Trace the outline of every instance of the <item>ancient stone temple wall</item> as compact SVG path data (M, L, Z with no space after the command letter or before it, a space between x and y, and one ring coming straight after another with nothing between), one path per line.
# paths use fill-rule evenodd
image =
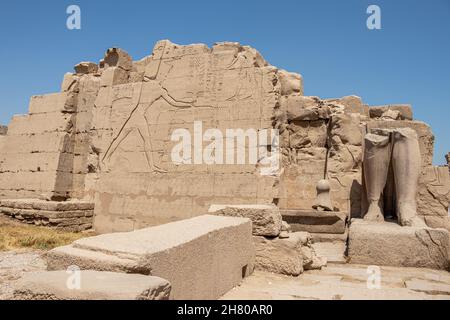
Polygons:
M211 203L272 203L275 196L276 177L260 175L256 164L235 165L217 164L211 165L195 158L195 150L185 164L174 163L171 157L172 149L181 142L170 139L176 130L185 129L189 131L194 145L194 122L201 122L200 135L210 129L216 129L225 134L226 129L270 129L280 85L277 81L277 69L268 65L255 49L231 43L219 44L210 49L203 45L178 46L164 40L156 45L153 55L137 62L130 63L125 54L119 52L123 59L114 66L103 70L100 81L101 87L94 105L91 131L92 149L97 150L99 169L89 180L97 181L86 188L87 194L95 197L96 209L96 227L102 231L130 230L204 214ZM212 142L199 143L205 147Z
M124 50L114 48L109 50L99 64L84 62L75 67L75 72L65 75L60 93L31 97L29 114L13 117L6 135L0 135L0 199L17 199L24 198L54 200L77 199L95 203L95 227L99 232L126 231L192 217L206 213L211 204L276 204L282 209L311 209L316 198L316 185L319 180L326 178L330 181L334 209L359 217L364 209L362 161L364 134L375 128L412 127L419 135L423 166L418 202L420 212L432 226L448 226L447 212L450 189L448 168L432 166L434 136L426 124L413 120L412 109L406 105L370 107L355 95L332 100L303 96L302 76L270 66L255 49L235 43L219 43L210 48L204 45L179 46L168 41L159 41L149 57L135 62ZM215 140L207 137L210 128L226 136L226 129L241 129L249 137L247 130L254 130L259 134L265 129L279 129L282 162L270 172L262 174L262 156L255 163L248 161L254 149L265 149L268 158L274 146L271 139L252 145L247 138L244 144L246 159L242 164L232 153L233 164L223 164L229 153L236 151L236 145L229 147L224 143L223 163L207 162L214 150L208 148ZM190 154L184 153L182 161L174 161L172 153L183 140L179 133L183 128L189 135Z

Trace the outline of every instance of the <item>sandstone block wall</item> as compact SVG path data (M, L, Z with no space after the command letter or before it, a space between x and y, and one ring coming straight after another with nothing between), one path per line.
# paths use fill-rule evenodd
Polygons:
M65 202L54 202L26 199L18 200L0 200L0 213L29 224L33 224L39 226L45 226L54 228L60 230L74 232L78 232L91 229L93 224L94 207L93 203L75 201Z
M98 151L99 170L94 174L88 174L88 181L97 181L86 186L86 193L94 197L96 205L96 226L101 232L130 230L187 218L205 213L211 203L245 204L272 203L275 191L276 177L264 177L259 175L256 165L211 165L203 164L177 165L172 162L171 151L177 142L171 142L171 134L178 129L185 128L194 136L194 121L201 121L203 132L211 128L218 129L224 133L226 129L258 129L272 128L272 117L281 85L277 75L278 70L268 65L256 50L233 43L222 43L209 48L203 45L179 46L163 40L156 45L152 55L140 61L130 64L121 51L125 67L115 65L102 70L100 90L94 104L91 130L92 148ZM300 76L296 86L300 87Z
M89 119L86 115L92 110L93 99L96 95L95 84L99 80L93 77L85 77L79 81L73 76L73 82L59 93L31 97L29 108L29 114L14 116L9 126L7 135L3 137L1 143L2 147L0 155L0 198L29 198L53 200L64 200L72 197L76 198L84 196L84 174L89 170L84 162L88 154L87 134L90 127ZM67 84L65 79L63 86Z

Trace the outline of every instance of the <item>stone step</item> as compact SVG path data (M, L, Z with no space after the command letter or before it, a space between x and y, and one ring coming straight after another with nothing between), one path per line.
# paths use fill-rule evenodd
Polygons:
M168 300L170 295L171 286L168 281L158 277L132 274L92 271L44 271L42 272L27 273L17 282L14 294L14 299L19 300Z
M325 242L315 243L312 245L317 255L321 256L326 257L329 263L333 263L344 264L348 262L345 256L346 248L346 243L341 241L337 241L335 242Z
M348 237L348 227L345 232L346 233L341 234L321 233L310 233L313 241L314 243L325 242L345 242L346 244Z
M313 233L343 234L346 232L347 213L343 212L332 212L309 210L290 209L288 210L281 210L283 220L291 225L292 231L296 232L301 231Z

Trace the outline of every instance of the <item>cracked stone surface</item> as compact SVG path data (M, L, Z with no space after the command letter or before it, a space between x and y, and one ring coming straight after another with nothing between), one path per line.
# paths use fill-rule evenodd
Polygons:
M380 267L381 284L379 288L369 289L367 284L369 276L367 266L361 265L353 265L331 264L320 271L308 271L298 277L291 277L257 271L251 276L245 279L241 286L234 289L222 297L223 300L241 299L268 300L357 300L363 299L376 300L450 300L450 272L427 269L386 267Z

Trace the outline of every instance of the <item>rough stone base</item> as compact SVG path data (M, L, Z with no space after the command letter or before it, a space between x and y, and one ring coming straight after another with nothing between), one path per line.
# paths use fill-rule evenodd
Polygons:
M282 210L281 213L284 221L285 221L291 225L292 231L301 231L313 233L342 234L345 234L346 228L347 214L342 212L320 212L312 210Z
M78 282L74 279L77 274L71 274L64 271L46 271L46 272L27 273L22 279L18 281L16 289L14 293L14 299L19 300L168 300L170 295L171 288L170 283L166 280L156 277L142 275L92 271L80 271L79 276L79 289L77 289Z
M349 248L348 252L350 263L384 266L413 267L427 268L449 270L449 255L450 245L449 232L444 229L418 228L410 227L402 227L398 224L389 222L379 223L369 222L359 219L353 219L350 226L349 237Z
M258 236L277 237L280 233L282 226L282 217L279 208L274 205L212 205L209 210L209 214L224 216L238 217L249 218L252 222L254 236Z
M255 254L252 238L252 225L249 219L205 215L190 219L127 233L107 234L90 238L81 239L68 246L54 249L47 254L48 270L63 270L72 265L76 265L85 270L94 270L145 274L157 276L169 280L172 286L171 299L216 299L240 283L244 277L250 274L253 270Z
M72 201L62 202L48 201L33 199L16 199L12 200L0 200L0 213L18 220L24 223L50 227L60 230L74 232L78 232L91 229L93 224L94 208L94 204L80 201Z
M326 259L316 255L314 250L311 245L311 236L305 232L298 232L294 233L289 233L289 238L268 238L260 236L253 236L254 240L256 253L256 262L255 267L259 270L275 273L293 276L299 276L304 270L315 269L319 269L326 265Z

